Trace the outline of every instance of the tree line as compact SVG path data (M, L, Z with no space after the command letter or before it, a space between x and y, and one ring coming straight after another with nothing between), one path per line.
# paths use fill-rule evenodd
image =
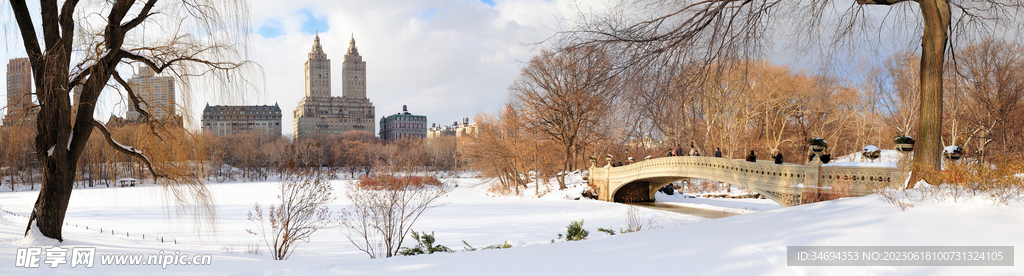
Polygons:
M678 146L689 152L691 145L699 155L709 156L719 149L724 158L740 158L753 151L760 160L780 152L788 162L802 164L807 161L807 140L820 136L828 142L828 154L840 155L856 152L869 145L892 150L897 135L913 136L918 129L920 56L912 52L896 52L879 64L864 64L854 75L845 77L797 70L762 60L741 59L728 62L698 62L624 69L615 65L625 62L597 47L568 47L540 52L525 65L519 77L509 88L509 99L505 108L495 114L484 113L477 117L481 133L467 148L473 166L486 176L497 178L506 190L517 193L537 175L556 177L564 189L564 180L558 172L586 169L592 156L600 167L608 157L615 163L637 162L649 157L662 157ZM1024 157L1024 68L1024 45L1016 42L990 39L959 49L959 62L946 64L941 146L956 145L962 147L970 158L987 161L1017 159Z
M146 124L110 124L107 128L116 141L131 145L145 153L159 172L177 170L185 174L195 174L200 178L218 182L233 181L261 181L286 178L290 172L302 169L315 169L337 178L354 178L372 172L375 167L399 164L439 171L453 171L465 168L465 162L456 148L455 137L442 137L425 140L406 139L394 142L385 142L364 131L351 131L336 135L314 135L292 140L279 135L270 135L253 132L220 136L191 132L181 128L167 127L158 135L150 132ZM150 179L153 175L140 160L106 146L102 135L93 135L82 155L75 182L76 186L89 187L118 185L117 180L123 178ZM0 126L0 147L7 149L0 154L0 166L3 186L13 191L18 186L32 190L36 189L40 180L38 165L32 157L35 153L32 146L33 128L22 126Z

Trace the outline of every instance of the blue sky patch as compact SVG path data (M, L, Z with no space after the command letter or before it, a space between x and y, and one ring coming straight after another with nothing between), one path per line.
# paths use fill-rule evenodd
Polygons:
M491 7L494 7L496 5L495 0L481 0L481 2Z
M308 8L304 8L298 12L306 16L306 20L302 23L301 31L305 34L314 34L318 32L324 33L328 31L330 27L326 17L316 17Z
M284 34L284 29L283 25L279 20L273 19L268 19L263 25L258 28L257 33L262 36L266 38L273 38Z
M418 18L425 21L431 19L437 12L438 11L437 8L429 8L429 9L425 11L418 16Z

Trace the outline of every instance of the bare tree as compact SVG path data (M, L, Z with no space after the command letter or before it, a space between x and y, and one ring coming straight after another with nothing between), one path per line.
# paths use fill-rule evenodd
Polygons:
M919 168L939 170L940 162L944 65L950 43L969 39L978 32L1014 30L1022 23L1014 21L1016 14L1024 10L1024 3L1014 0L865 0L847 1L850 5L843 14L832 14L841 1L821 0L787 1L779 0L697 0L681 1L659 0L621 0L605 14L583 14L572 30L563 32L559 43L573 47L601 46L606 49L617 50L625 57L624 66L662 66L686 58L703 61L709 64L716 61L738 60L737 57L754 57L762 55L771 35L772 24L783 22L814 35L830 24L838 29L829 39L834 47L847 46L864 30L878 27L877 23L897 19L902 26L920 26L921 41L920 92L920 110L917 126L917 152L913 163ZM893 13L887 13L876 22L865 8L871 6L889 6L892 11L904 11L902 17L888 18ZM911 185L923 176L919 173L913 173ZM779 20L786 15L795 15L793 20ZM930 183L942 183L938 178L927 179Z
M964 121L969 132L977 138L979 152L987 155L987 148L991 142L996 150L994 156L1017 158L1024 154L1022 137L1024 137L1024 101L1024 46L1016 42L999 41L991 38L967 47L959 53L958 74L959 82L963 89L962 101L954 104L963 106Z
M614 93L614 78L611 72L611 62L607 55L599 49L584 47L555 53L547 50L532 59L522 71L521 75L509 88L516 105L522 107L523 120L528 127L539 131L561 144L563 156L562 171L567 172L572 170L575 166L584 132L588 129L596 127L608 112ZM561 174L558 178L560 188L565 190L565 174Z
M439 206L437 200L445 196L452 188L433 176L400 176L393 173L379 173L374 176L367 176L349 185L346 189L346 197L351 201L351 205L342 210L342 218L343 232L352 244L372 258L384 257L389 258L397 255L404 240L417 220L426 210Z
M350 173L351 178L355 178L355 174L360 168L364 168L368 162L365 151L366 153L370 144L357 140L342 139L331 146L338 165L347 168Z
M259 237L268 247L273 255L274 260L285 260L292 254L300 241L308 243L311 235L321 229L334 226L334 219L328 206L335 199L331 185L324 175L311 171L297 173L298 174L280 184L279 205L270 205L266 218L259 203L255 204L253 210L248 213L248 219L257 225L255 230L245 229L248 233Z
M787 129L791 127L795 118L805 111L807 92L811 90L812 84L806 76L794 74L786 68L773 67L762 63L758 68L758 72L751 74L755 77L751 80L753 93L759 100L759 119L768 152L775 152L784 142L795 142L787 137Z
M868 91L877 94L878 104L881 108L886 123L897 130L902 135L911 135L916 128L914 119L918 116L920 104L918 99L919 95L919 78L915 73L919 71L919 57L911 53L903 52L892 55L886 59L882 68L875 68L870 70L866 79Z
M244 44L238 43L248 30L246 1L211 1L201 0L157 1L112 0L80 5L80 1L39 0L39 26L34 23L25 0L11 0L10 4L32 68L35 89L40 108L36 123L35 149L43 179L41 191L33 209L26 231L36 227L46 237L62 240L61 232L80 158L94 129L99 129L109 144L122 153L142 160L154 177L167 179L175 183L198 184L198 175L186 172L156 171L153 160L136 148L116 142L103 124L93 119L97 99L108 84L117 83L124 88L131 104L142 113L154 133L159 129L157 121L146 108L139 108L146 105L121 76L118 70L130 68L135 64L143 64L158 73L170 71L187 83L189 78L201 76L226 76L245 64L239 51ZM82 86L78 110L73 115L69 94L75 86ZM204 190L200 188L189 196L204 196ZM74 56L85 56L73 65Z
M479 135L473 137L467 145L467 151L473 161L473 168L480 172L484 177L497 179L501 186L501 190L508 192L514 191L518 194L520 186L525 186L528 181L526 161L522 157L530 138L523 128L517 112L508 104L501 118L486 113L480 114L474 118L479 127Z

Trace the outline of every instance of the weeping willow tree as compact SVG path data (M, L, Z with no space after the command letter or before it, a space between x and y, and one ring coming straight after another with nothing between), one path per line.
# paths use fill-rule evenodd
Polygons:
M192 137L180 127L173 115L162 118L153 115L156 108L170 108L148 103L128 83L122 75L136 68L148 67L157 74L172 75L185 86L181 94L187 101L192 93L191 87L203 81L209 82L245 84L237 75L250 65L246 57L245 40L249 31L247 1L217 0L147 0L67 1L41 0L30 8L24 0L11 0L10 5L29 59L39 108L34 145L42 177L42 185L26 229L26 236L34 227L44 236L63 241L62 229L79 161L94 130L115 150L143 163L151 175L171 191L183 206L197 207L208 216L213 212L207 192L202 185L200 168L189 163L190 156L200 156ZM118 140L104 124L94 119L97 100L105 93L118 94L140 113L150 139L137 139L135 144ZM78 99L73 110L71 92Z

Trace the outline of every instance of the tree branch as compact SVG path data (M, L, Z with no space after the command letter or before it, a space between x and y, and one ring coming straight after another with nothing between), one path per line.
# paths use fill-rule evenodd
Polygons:
M56 0L42 0L40 2L42 25L43 29L45 47L47 52L55 50L57 46L61 42L62 38L58 30L60 30L58 13ZM46 55L51 55L50 52ZM71 39L69 36L67 39Z
M169 176L162 174L157 173L154 168L149 158L143 154L143 152L132 147L123 145L115 141L112 137L108 129L101 123L99 121L93 120L93 124L95 128L99 129L104 135L108 143L112 146L118 151L133 157L143 160L150 172L154 176L154 181L158 178L170 178Z
M155 126L152 115L146 110L141 107L140 103L145 103L148 108L149 104L139 97L136 94L129 84L123 79L117 71L113 72L112 77L120 84L124 87L136 111L142 115L150 129L153 134L159 136L155 130Z
M910 1L917 2L917 0L856 0L857 4L864 5L891 5L898 4L898 3Z
M140 62L150 67L155 73L160 74L164 70L172 65L176 62L185 61L190 61L205 64L217 69L234 69L240 67L241 65L233 63L213 62L189 56L178 57L165 62L162 64L158 64L154 61L148 58L121 48L118 54L118 58L126 58ZM226 64L230 66L222 66Z
M62 33L61 37L63 38L61 42L64 49L69 50L73 48L73 40L75 28L73 15L76 7L80 0L66 0L59 15L59 23ZM71 54L61 56L64 58L64 64L69 64L70 62Z
M151 15L156 14L150 12L153 7L158 0L149 0L144 6L142 10L140 11L138 16L122 25L121 24L122 31L126 32L136 27L142 23Z

